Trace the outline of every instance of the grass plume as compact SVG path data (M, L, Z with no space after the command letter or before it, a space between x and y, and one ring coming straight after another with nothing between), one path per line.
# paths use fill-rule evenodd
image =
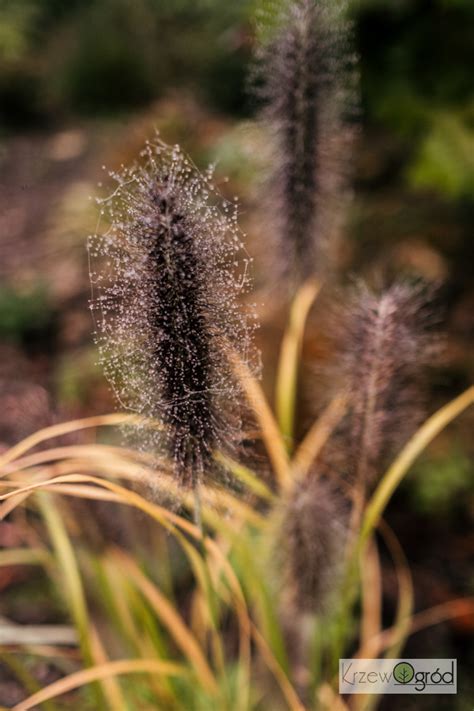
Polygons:
M304 612L325 612L331 603L331 595L337 588L343 567L345 548L347 540L350 505L334 484L327 479L316 476L316 472L313 472L295 487L285 508L283 522L280 533L280 541L285 554L285 564L288 587L292 605L297 609Z
M174 472L181 484L195 487L200 479L212 469L212 454L215 448L227 449L239 424L238 406L239 390L226 356L230 344L246 361L249 350L252 328L237 300L248 284L248 259L243 255L235 215L213 190L210 175L201 175L177 147L169 148L158 139L148 144L142 155L142 162L112 177L119 183L112 196L102 203L110 218L110 229L92 239L90 250L93 257L105 257L99 269L91 274L93 288L98 287L92 305L97 318L97 338L105 371L122 405L146 417L159 420L164 426L162 432L148 431L146 446L159 450L172 460Z
M432 333L428 290L420 284L395 283L379 293L372 292L365 284L359 284L343 307L344 315L341 325L341 348L336 366L349 393L350 409L346 423L345 444L347 463L346 467L358 482L371 487L382 472L381 468L414 431L423 414L424 375L436 352L436 341Z
M348 119L354 105L354 79L353 60L349 47L350 27L344 16L344 3L338 4L323 0L290 0L271 4L261 23L270 25L257 52L256 92L262 103L262 125L270 134L272 150L270 170L266 187L267 215L273 218L272 230L278 237L280 257L297 282L326 268L333 255L329 253L333 248L347 197L346 182L350 162L354 131Z

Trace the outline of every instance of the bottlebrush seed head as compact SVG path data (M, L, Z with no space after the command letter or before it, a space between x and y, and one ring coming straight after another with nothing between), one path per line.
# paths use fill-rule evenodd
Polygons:
M270 3L269 21L264 18L261 24L270 23L266 38L258 50L255 77L256 94L263 102L262 125L270 133L272 156L265 193L268 197L267 214L273 215L272 231L278 235L280 253L288 270L299 279L321 271L332 259L332 251L347 198L346 184L355 129L348 119L355 106L354 58L349 51L350 26L344 17L345 3L335 3L330 0L287 0L279 3Z
M337 590L344 561L345 547L348 539L350 507L343 495L327 480L310 475L295 488L285 510L281 534L281 545L285 554L286 575L292 603L301 612L325 612L331 604L331 595Z
M423 393L427 366L432 364L438 348L433 332L433 321L429 306L429 293L423 285L397 283L377 294L361 283L343 307L344 317L341 322L340 336L342 344L337 366L350 395L350 410L345 424L344 445L350 464L348 468L358 480L372 484L381 472L380 467L385 465L388 456L393 456L395 449L413 433L423 412Z
M112 195L101 202L103 212L108 214L111 227L104 233L90 239L90 257L102 259L98 269L90 270L93 293L92 307L97 321L96 338L105 372L123 406L163 424L162 433L143 426L140 437L145 447L167 455L181 484L193 486L213 469L212 454L215 448L228 448L239 426L238 407L240 391L226 357L232 347L247 361L251 348L252 316L244 314L238 303L239 297L248 287L248 259L244 254L234 210L218 196L212 184L212 174L202 176L178 147L170 148L157 139L148 143L142 154L142 162L111 176L118 184Z

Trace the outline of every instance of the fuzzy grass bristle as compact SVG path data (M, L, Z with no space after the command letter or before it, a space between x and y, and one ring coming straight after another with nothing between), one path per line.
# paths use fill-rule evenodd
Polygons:
M229 348L234 349L247 361L251 350L252 318L241 309L238 298L248 287L248 260L243 250L234 210L218 196L213 187L211 174L202 176L178 147L170 148L157 139L147 144L141 163L112 176L117 182L116 191L101 203L110 220L107 232L91 238L90 251L92 257L102 259L98 269L91 270L91 281L96 294L92 304L97 320L97 339L105 372L123 406L163 424L162 433L144 426L140 435L145 447L171 459L176 477L182 485L195 487L202 478L213 471L212 455L215 448L226 449L238 431L240 390L228 361Z
M271 4L261 21L271 25L257 51L256 92L263 105L262 124L270 134L272 150L271 161L265 192L267 196L267 214L273 222L271 232L278 236L280 258L297 283L306 277L319 273L332 262L336 237L347 199L347 180L355 128L348 119L355 106L354 62L349 48L350 27L345 17L344 3L337 4L326 0L289 0Z
M337 590L344 563L345 549L348 538L350 504L329 480L317 477L314 471L297 485L285 507L283 522L280 533L280 543L285 555L284 565L292 606L299 611L318 613L328 611L333 593Z
M396 283L377 294L363 284L359 284L342 308L343 314L340 337L342 343L336 367L349 394L350 408L346 424L346 445L351 469L356 480L371 486L382 472L380 468L388 463L388 459L413 432L423 414L423 394L427 367L432 364L439 347L431 326L430 306L430 290L421 284Z

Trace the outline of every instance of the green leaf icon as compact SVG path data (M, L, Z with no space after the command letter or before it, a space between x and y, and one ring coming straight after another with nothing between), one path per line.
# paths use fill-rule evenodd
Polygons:
M400 662L396 664L393 670L393 674L396 681L404 684L409 683L413 679L415 672L414 667L410 663L406 662Z

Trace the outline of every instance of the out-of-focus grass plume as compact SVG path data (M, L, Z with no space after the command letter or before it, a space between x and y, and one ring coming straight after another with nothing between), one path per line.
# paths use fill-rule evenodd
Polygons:
M335 369L338 373L343 387L347 388L350 405L343 436L346 462L346 474L356 482L370 487L374 485L390 458L411 435L423 417L424 389L427 368L436 362L435 356L439 351L439 343L433 332L434 319L430 303L429 288L425 285L399 282L377 293L361 283L345 296L339 326L340 349L335 360Z
M262 225L266 238L273 240L283 268L296 281L327 269L332 260L347 199L347 177L352 167L354 128L351 122L355 102L354 59L350 45L350 28L345 4L311 0L290 0L286 2L266 3L260 20L265 29L260 31L262 40L257 49L255 77L255 91L262 104L262 123L271 147L264 201L266 218Z
M350 504L342 492L337 490L337 484L321 477L320 473L317 469L307 475L303 481L296 485L284 509L284 515L278 544L283 552L286 577L285 601L300 611L323 614L328 612L341 580L349 534Z

